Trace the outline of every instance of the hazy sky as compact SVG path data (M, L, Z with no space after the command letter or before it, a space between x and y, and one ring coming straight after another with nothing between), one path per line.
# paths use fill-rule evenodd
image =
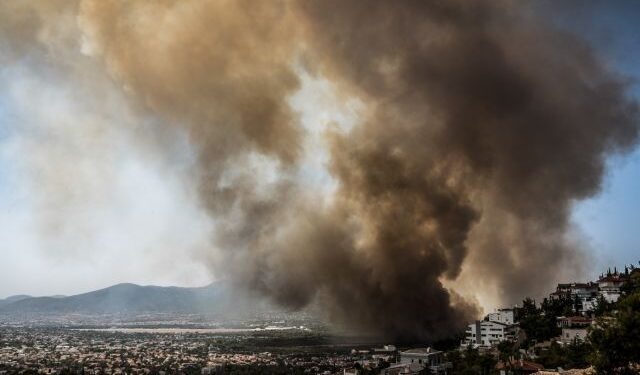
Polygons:
M77 96L72 85L40 74L38 67L27 65L2 69L0 76L0 145L0 242L0 297L18 294L42 295L79 293L122 282L161 285L200 286L216 281L207 264L211 251L211 220L199 205L194 189L183 182L193 163L192 151L178 131L170 136L179 143L165 159L157 160L158 154L139 148L139 142L132 142L131 128L145 133L144 126L104 126L109 122L127 123L132 120L116 89L108 99ZM290 105L300 113L302 125L309 131L302 178L309 189L332 190L333 182L325 170L326 152L316 141L322 130L309 124L336 124L348 128L355 121L358 102L338 102L329 81L313 78L301 71L302 87L290 100ZM89 185L62 182L64 195L52 199L45 187L61 177L66 180L90 181ZM113 134L95 139L91 133L103 131L102 125Z
M83 292L121 282L167 285L203 285L215 280L206 263L211 240L211 218L199 207L194 189L183 183L194 162L192 152L179 132L161 135L171 139L172 149L159 161L150 141L147 150L131 139L141 134L154 138L152 123L129 125L136 117L125 104L126 98L115 89L98 96L91 95L92 84L110 85L108 77L94 63L81 68L88 78L87 84L79 87L35 55L0 67L0 297L16 294L49 295ZM623 158L612 157L602 192L595 198L576 204L573 215L578 234L594 252L593 275L605 267L639 262L640 258L640 149ZM605 7L603 2L577 12L575 6L557 10L557 22L589 39L609 62L630 75L640 78L640 5L636 2L616 3L616 7ZM349 127L357 120L358 102L342 102L333 97L331 83L303 74L301 90L289 102L312 135L306 144L304 180L314 189L333 189L332 182L322 166L326 156L314 140L313 134L320 131L308 124L320 123ZM58 180L65 193L52 199L45 187ZM68 178L91 182L79 185L68 184ZM637 83L632 91L640 96ZM115 123L127 126L110 126Z

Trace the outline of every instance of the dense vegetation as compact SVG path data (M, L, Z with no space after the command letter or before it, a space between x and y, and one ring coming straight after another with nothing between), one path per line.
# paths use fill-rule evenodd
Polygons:
M525 345L527 347L536 342L541 342L549 340L560 335L561 331L557 324L557 316L569 316L573 314L573 308L577 302L569 298L563 298L552 300L545 298L538 309L535 302L531 299L527 298L522 302L522 307L517 310L517 319L520 323L520 327L526 332L526 340Z
M491 355L481 353L476 349L470 347L462 352L457 350L447 353L447 360L453 362L453 374L470 375L487 375L493 373L497 360Z
M589 362L594 365L599 374L640 374L640 272L634 272L625 288L626 295L601 315L597 320L595 327L591 330L589 338L592 345L592 349L588 356Z

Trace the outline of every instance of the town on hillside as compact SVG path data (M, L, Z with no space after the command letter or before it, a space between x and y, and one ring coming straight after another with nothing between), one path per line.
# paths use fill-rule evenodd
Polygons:
M606 351L615 349L609 345L613 341L623 342L626 338L619 334L625 330L620 324L622 320L637 332L640 324L640 268L630 265L620 270L616 268L607 270L596 281L563 283L558 284L555 290L539 303L529 298L524 299L522 304L509 308L501 308L488 314L482 319L469 324L458 349L464 354L452 356L464 363L464 356L479 358L490 364L493 358L496 363L492 370L489 365L482 369L482 373L498 372L502 374L577 374L602 373L640 373L639 359L640 349L636 343L632 349L624 348L616 353L619 358L610 357ZM637 337L631 337L628 344L637 341ZM624 304L625 311L620 312L620 304ZM475 369L481 368L476 362Z
M396 358L376 356L375 352L365 351L371 357L358 363L358 367L344 370L344 374L356 375L377 373L384 374L491 374L510 375L533 374L545 375L560 374L571 375L608 373L633 374L640 373L640 347L619 351L611 346L611 340L625 343L625 338L619 331L625 329L617 324L619 319L630 320L633 326L632 335L636 335L640 326L640 268L631 265L619 270L615 268L600 275L597 281L562 283L539 303L526 297L520 305L498 309L488 314L482 319L468 324L458 347L444 352L430 348L411 349L397 353ZM618 314L619 302L630 306L627 315ZM617 350L616 355L611 356L601 348ZM381 358L388 362L385 368L379 368ZM637 341L637 336L633 336L627 342Z
M588 327L592 324L596 309L602 304L611 304L617 302L623 292L623 286L632 274L640 273L640 268L633 268L630 273L628 266L623 272L609 271L594 282L580 283L576 282L558 284L557 288L543 301L544 305L561 305L563 314L556 317L558 327L561 333L557 341L567 344L577 339L583 341L586 337ZM522 331L517 319L520 308L516 306L512 308L502 308L486 315L483 320L474 322L467 327L465 338L461 343L462 347L472 346L476 348L489 348L494 347L504 341L512 341L522 339Z

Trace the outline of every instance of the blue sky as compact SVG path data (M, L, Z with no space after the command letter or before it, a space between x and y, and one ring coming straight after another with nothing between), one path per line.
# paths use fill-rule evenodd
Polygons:
M640 151L637 147L631 154L623 156L612 156L608 162L608 173L604 180L602 192L594 198L578 203L575 208L573 218L595 253L594 272L598 272L605 267L631 263L637 264L640 259ZM590 2L569 2L568 7L557 9L555 22L587 38L612 66L632 78L631 95L640 98L640 83L640 79L640 1L592 1Z

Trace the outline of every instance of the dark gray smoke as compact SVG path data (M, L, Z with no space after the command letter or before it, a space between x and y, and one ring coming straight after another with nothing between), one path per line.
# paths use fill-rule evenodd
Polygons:
M487 289L505 304L546 290L561 275L580 274L584 258L567 236L572 203L598 193L608 154L626 152L636 144L639 129L636 104L626 96L627 80L609 69L583 40L557 28L522 2L454 1L199 1L126 2L99 0L81 2L78 19L87 53L101 60L139 110L187 132L198 157L197 180L202 199L217 224L211 263L216 271L293 309L316 304L335 322L386 338L431 339L449 336L480 312L474 293ZM365 105L359 122L350 132L327 132L331 176L338 182L335 194L326 200L304 189L298 178L305 134L287 100L300 88L296 61L303 61L307 71L330 80L343 98L358 97Z
M348 295L333 291L339 310L353 317L371 309L380 313L369 318L369 324L399 335L443 334L454 325L460 308L452 308L439 280L457 278L464 263L468 275L479 286L493 287L504 302L514 302L526 295L538 295L565 274L579 273L583 259L567 237L571 204L592 195L600 189L606 155L627 150L638 140L637 105L625 96L626 80L607 69L584 41L559 30L531 12L521 2L411 1L367 1L357 2L325 1L299 3L312 55L322 73L368 99L368 117L351 134L336 137L332 154L332 172L341 182L339 194L350 213L369 222L370 256L352 281L338 280L328 283L330 289L342 290L342 283L357 285L369 281Z

